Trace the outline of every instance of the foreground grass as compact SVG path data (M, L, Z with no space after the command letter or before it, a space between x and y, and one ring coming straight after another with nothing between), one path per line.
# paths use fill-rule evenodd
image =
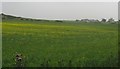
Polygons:
M117 24L110 24L88 23L79 23L67 22L59 23L51 21L52 22L45 22L17 21L3 21L2 28L3 29L2 33L3 43L2 41L3 49L2 47L3 53L3 67L14 67L14 65L15 61L13 60L16 52L21 53L25 56L25 63L27 67L40 67L43 62L44 64L46 60L52 60L49 62L49 66L53 67L62 66L70 66L77 67L75 66L84 67L108 67L106 66L112 67L117 66L118 61L117 56L118 58L118 35ZM62 60L62 64L61 66L58 62Z
M2 66L2 22L0 22L0 69Z

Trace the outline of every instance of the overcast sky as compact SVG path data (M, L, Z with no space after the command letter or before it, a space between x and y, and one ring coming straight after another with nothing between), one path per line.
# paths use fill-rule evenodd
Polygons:
M2 12L7 14L19 16L25 17L45 19L81 19L85 18L92 19L97 19L106 18L106 19L110 18L114 18L116 21L118 18L118 3L116 2L3 2L2 5Z

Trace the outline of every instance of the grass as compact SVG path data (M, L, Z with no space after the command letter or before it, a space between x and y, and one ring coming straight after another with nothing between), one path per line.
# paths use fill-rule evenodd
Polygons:
M2 68L2 22L0 22L0 68Z
M61 23L52 21L47 22L45 21L39 21L11 20L3 20L2 29L2 44L3 48L2 49L3 55L2 66L5 67L15 67L14 65L15 61L13 60L15 57L15 53L17 52L22 54L26 57L24 58L25 62L24 63L26 67L39 67L43 65L44 66L49 66L47 65L48 63L50 67L57 67L61 66L66 67L66 66L79 67L113 67L117 66L118 60L118 30L117 24L111 24L91 23L77 23L73 21L65 21ZM48 62L46 61L51 60Z

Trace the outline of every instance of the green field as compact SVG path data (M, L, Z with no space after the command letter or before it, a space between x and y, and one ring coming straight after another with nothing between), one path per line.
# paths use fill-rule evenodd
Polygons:
M118 24L113 24L93 23L89 23L70 21L57 22L53 21L37 21L17 20L3 20L2 27L2 62L3 60L2 65L4 67L15 67L14 63L16 62L14 60L16 52L20 53L24 56L25 56L23 65L24 64L27 67L40 67L42 63L43 64L45 65L47 62L47 60L50 60L47 66L54 67L60 67L58 66L65 67L71 66L74 67L113 67L117 66L118 60Z

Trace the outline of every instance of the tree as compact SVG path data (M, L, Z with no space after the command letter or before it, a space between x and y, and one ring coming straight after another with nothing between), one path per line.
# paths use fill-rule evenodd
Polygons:
M114 20L115 19L111 18L107 21L110 22L114 22Z
M106 18L105 20L103 17L102 22L106 22Z
M77 22L80 20L76 19L76 23Z

